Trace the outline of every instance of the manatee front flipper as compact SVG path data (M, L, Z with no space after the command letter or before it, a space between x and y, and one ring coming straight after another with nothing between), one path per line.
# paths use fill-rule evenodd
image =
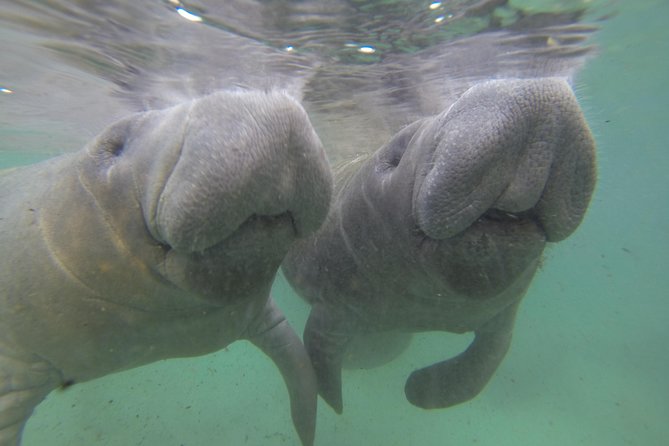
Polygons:
M281 310L277 308L272 299L269 299L264 311L259 319L256 326L250 327L249 340L271 358L281 372L289 394L291 405L291 414L295 428L301 440L303 446L309 446L313 445L315 434L317 399L317 388L316 379L309 358L299 337L289 324Z
M52 389L58 386L60 379L59 375L47 364L43 362L34 362L28 359L12 355L0 348L0 446L15 446L19 444L22 431L26 421L30 416L35 406L40 403Z
M475 331L475 338L468 348L458 356L415 371L409 377L405 385L405 393L407 398L413 405L426 409L443 408L452 406L469 400L478 395L489 381L503 359L511 343L512 331L518 304L513 304L479 329Z
M304 342L317 378L319 395L340 415L343 410L342 385L341 375L343 356L349 343L355 334L353 330L355 324L353 318L349 316L345 317L336 313L333 308L315 303L312 309L304 330Z

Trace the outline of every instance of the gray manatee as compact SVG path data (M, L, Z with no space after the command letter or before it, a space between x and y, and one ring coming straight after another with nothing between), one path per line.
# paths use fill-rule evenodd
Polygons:
M52 390L165 358L200 355L218 350L238 339L250 340L276 363L288 387L294 424L303 445L313 444L317 393L315 377L302 343L269 296L271 283L286 252L294 241L313 232L325 219L332 190L332 177L324 150L300 104L281 92L220 92L169 109L139 113L111 125L81 151L0 174L0 318L0 446L19 444L22 428L35 406Z
M357 338L372 333L443 331L458 333L474 331L474 340L462 354L411 373L404 390L410 403L423 408L449 407L475 397L488 382L509 348L516 311L539 264L546 242L558 242L571 234L583 218L595 185L595 144L570 86L560 78L540 78L526 80L512 79L483 82L470 88L447 111L409 124L369 158L350 167L354 172L338 179L335 196L325 223L316 233L293 246L281 267L290 283L312 306L303 338L317 376L321 396L338 412L342 412L341 365L348 346Z

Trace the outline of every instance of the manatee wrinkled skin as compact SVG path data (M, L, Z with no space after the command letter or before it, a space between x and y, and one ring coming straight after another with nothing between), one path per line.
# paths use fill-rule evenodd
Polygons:
M304 347L268 294L278 267L291 244L314 231L326 216L333 183L325 152L301 105L282 92L220 92L169 109L135 114L112 125L79 152L0 174L0 306L0 446L19 444L22 428L35 406L53 389L166 358L200 355L218 350L238 339L250 340L276 363L288 387L294 424L304 446L313 444L317 396L316 381Z
M295 244L281 266L289 282L312 306L303 339L318 378L319 393L335 411L342 412L341 366L348 344L367 333L443 331L458 333L473 331L476 335L469 347L458 356L413 372L406 382L405 393L410 403L423 408L443 408L466 401L477 395L490 379L509 348L516 310L539 264L546 242L558 242L571 234L583 218L595 185L595 144L570 86L560 78L521 79L485 81L469 89L446 111L407 126L369 158L362 162L354 173L339 182L327 220L314 235Z

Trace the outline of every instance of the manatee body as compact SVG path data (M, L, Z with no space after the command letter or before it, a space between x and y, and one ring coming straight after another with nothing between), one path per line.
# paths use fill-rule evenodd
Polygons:
M269 296L272 280L289 246L316 229L327 213L332 186L329 166L320 142L300 104L282 93L221 92L168 109L137 114L111 125L82 151L0 174L0 308L0 446L18 444L22 428L35 406L53 389L166 358L199 355L215 351L239 339L249 339L276 363L288 386L294 424L304 446L313 444L316 403L316 381L303 345Z
M443 113L409 124L369 158L353 167L353 173L339 179L327 221L315 234L293 246L282 266L288 281L312 306L303 339L317 375L320 395L338 412L342 412L341 365L349 344L369 333L441 331L460 333L473 331L476 337L462 354L411 373L404 390L410 403L423 408L447 407L475 397L490 379L509 348L516 310L539 264L546 242L558 242L572 233L584 217L595 183L595 144L569 84L557 77L526 80L507 79L484 82L471 88Z

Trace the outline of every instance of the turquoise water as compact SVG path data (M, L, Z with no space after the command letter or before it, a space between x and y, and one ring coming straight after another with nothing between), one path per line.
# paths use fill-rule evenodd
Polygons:
M669 211L665 197L669 190L669 135L665 129L669 113L669 93L666 86L669 75L669 30L665 22L669 12L669 2L648 0L621 4L620 14L606 22L595 38L601 53L577 76L576 89L598 142L600 178L596 194L585 222L572 237L547 251L545 266L536 277L518 316L512 348L489 386L474 401L446 410L424 411L407 404L403 393L404 379L414 369L460 351L470 338L445 334L419 335L410 349L390 365L372 370L344 372L345 413L339 417L321 403L316 445L496 445L665 445L669 440L669 388L665 381L669 373L669 318L667 256L669 244ZM288 410L287 394L275 366L250 344L239 342L220 352L205 357L164 361L52 393L36 410L25 431L24 445L296 445ZM273 293L297 330L301 331L308 310L279 276ZM2 158L7 166L22 160Z

